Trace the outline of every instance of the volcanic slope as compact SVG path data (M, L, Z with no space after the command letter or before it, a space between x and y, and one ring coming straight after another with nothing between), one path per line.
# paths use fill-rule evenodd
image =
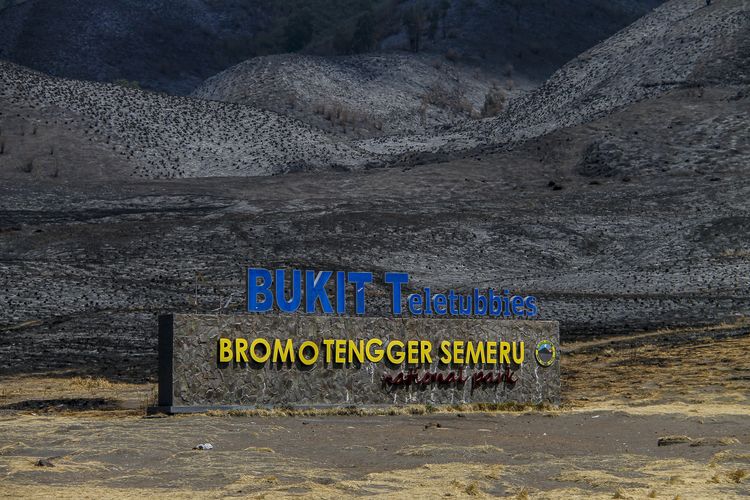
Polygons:
M205 78L254 54L252 48L253 39L271 23L273 15L266 1L226 0L219 2L164 0L101 0L97 1L73 0L62 2L55 0L0 1L0 58L60 77L110 82L120 79L135 81L145 88L185 95Z
M483 67L513 64L517 73L543 80L568 60L658 5L662 0L513 0L424 0L417 2L382 0L225 0L219 1L184 0L0 0L0 58L60 77L110 82L120 79L137 82L144 88L186 95L207 78L235 64L255 56L300 50L321 55L344 54L370 47L384 50L409 49L410 41L403 19L415 9L424 16L420 50L440 54L449 53ZM371 39L354 43L358 24L369 31ZM296 36L310 27L309 37Z
M220 101L249 104L292 116L322 129L360 136L423 132L430 127L455 123L480 115L488 93L492 90L504 97L508 94L517 95L519 90L511 92L515 83L507 81L501 85L478 70L454 64L440 56L406 53L382 53L369 55L344 56L331 58L291 54L253 58L210 78L192 94L197 97Z
M429 22L427 35L421 41L422 50L459 56L461 60L474 63L484 68L513 69L514 79L520 74L537 81L544 81L569 60L615 33L661 4L664 0L611 0L604 2L597 0L453 0L444 12L447 3L440 0L426 2L445 16L434 25L434 16ZM381 44L382 49L409 46L408 29L387 35ZM420 2L402 2L402 9L409 9ZM436 27L438 33L430 33Z
M7 178L35 176L63 178L70 175L117 176L130 175L149 178L270 175L289 171L361 165L369 161L370 157L296 120L249 106L171 96L114 85L54 78L0 60L0 176Z
M671 0L607 40L577 57L559 70L542 86L511 103L505 112L497 117L477 122L467 122L444 133L421 137L378 138L361 141L360 145L373 152L399 154L420 149L425 152L454 152L489 145L507 146L566 127L578 125L609 114L629 104L656 97L676 88L715 86L743 86L750 82L750 4L745 0L727 0L716 2L707 7L703 0Z
M246 267L372 270L378 275L393 269L409 270L414 288L469 290L474 287L502 287L539 296L541 318L559 320L564 337L625 333L640 329L730 323L750 315L747 281L750 274L750 184L747 169L750 164L747 24L715 42L703 63L687 61L686 79L608 110L579 125L560 128L507 151L500 148L425 166L240 179L179 179L58 185L45 182L0 182L0 302L10 306L0 309L0 371L18 372L47 367L116 370L140 377L155 365L154 315L159 311L242 311ZM745 13L738 2L728 1L690 12L721 24ZM370 314L389 314L388 289L381 281L367 294ZM613 65L630 63L623 57L607 61ZM615 87L604 86L602 91L617 96ZM664 7L673 9L689 2L673 2Z

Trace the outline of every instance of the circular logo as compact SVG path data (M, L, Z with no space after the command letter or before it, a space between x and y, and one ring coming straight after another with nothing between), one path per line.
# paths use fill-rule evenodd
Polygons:
M556 356L556 349L554 345L548 340L541 340L537 345L535 351L535 356L538 364L544 367L549 367L554 363Z

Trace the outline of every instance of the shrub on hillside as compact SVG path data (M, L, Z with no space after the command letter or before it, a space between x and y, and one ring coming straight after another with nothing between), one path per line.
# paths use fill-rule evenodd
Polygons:
M489 90L485 96L485 101L482 110L482 117L488 117L495 116L501 113L505 107L506 97L505 92L495 83Z
M116 85L117 85L128 88L138 89L142 89L139 82L134 80L132 81L125 79L118 79L112 82Z
M462 114L471 115L473 108L471 104L460 89L448 89L438 84L430 87L421 98L422 104L426 110L426 105L432 105L440 108L447 109L455 113Z

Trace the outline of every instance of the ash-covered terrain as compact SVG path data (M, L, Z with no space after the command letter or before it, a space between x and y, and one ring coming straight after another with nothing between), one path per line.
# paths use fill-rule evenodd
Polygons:
M485 105L488 98L496 97L498 109L533 86L527 81L512 81L512 70L496 77L469 66L456 64L440 56L406 53L380 53L332 58L288 54L250 59L207 80L193 92L193 96L205 99L246 104L291 116L323 130L360 137L431 132L436 126L451 125L497 112Z
M410 272L414 287L450 288L503 287L539 296L541 319L560 319L563 338L589 337L657 328L731 323L750 313L750 183L747 170L750 158L750 5L745 1L673 0L562 68L538 89L516 98L495 118L467 120L418 134L394 131L369 139L320 126L304 110L260 109L258 100L232 103L168 96L115 86L51 78L6 62L0 68L0 373L18 373L61 367L131 379L153 377L156 357L155 314L170 311L242 311L244 300L244 273L247 266L283 267ZM368 294L368 314L389 314L386 289L378 282ZM271 100L289 88L267 85L258 90Z
M364 166L374 157L291 118L248 106L172 96L115 85L53 78L6 62L0 62L0 96L2 119L0 142L3 146L0 178L33 178L130 177L164 178L183 177L269 175L292 170Z
M749 81L750 25L747 2L743 0L723 0L707 6L703 0L674 0L664 4L604 42L579 55L556 72L540 87L509 104L503 113L492 119L463 123L442 132L426 134L421 138L396 136L362 141L358 145L373 152L393 154L412 153L417 149L429 154L441 153L445 154L477 147L505 147L564 128L588 122L640 101L656 99L674 89L700 89L727 85L744 92Z
M248 58L286 52L330 56L381 50L408 50L447 55L476 66L499 68L511 65L519 75L540 82L571 58L619 30L663 2L659 0L445 0L224 0L220 2L199 0L0 0L0 58L60 77L110 82L122 79L148 89L187 95L207 78Z

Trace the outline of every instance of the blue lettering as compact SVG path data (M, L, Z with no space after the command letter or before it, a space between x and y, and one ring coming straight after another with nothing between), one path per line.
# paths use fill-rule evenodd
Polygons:
M270 289L272 282L272 275L269 270L257 268L248 268L248 312L265 312L271 310L273 306L273 295ZM259 301L257 297L262 295L263 299Z
M355 285L355 308L357 314L365 314L365 284L372 283L372 273L368 272L348 272L348 280Z
M536 298L533 296L527 296L525 299L525 305L527 309L527 317L535 317L538 313L538 309L536 303Z
M424 310L424 314L428 315L432 315L433 313L432 309L431 290L429 287L425 287L424 291L425 295L425 299L424 303L425 307Z
M488 291L489 295L489 314L493 316L499 316L502 312L502 299L500 295L496 294L494 290L491 287Z
M346 310L345 301L345 283L346 273L342 271L338 271L336 274L336 278L337 282L336 290L337 314L345 314Z
M449 304L449 314L452 315L457 315L458 313L457 308L457 304L456 304L458 296L456 295L454 290L449 290L448 296Z
M439 315L445 315L447 311L446 310L446 306L447 300L445 294L435 294L433 298L435 312Z
M522 316L526 314L523 308L524 304L524 299L519 296L514 296L510 299L511 303L512 314L515 316Z
M333 311L331 304L325 289L325 285L333 274L331 271L322 271L316 274L315 271L307 270L305 277L305 291L306 313L314 313L316 310L316 302L320 302L322 310L325 314L331 314Z
M414 315L420 315L423 313L422 308L422 296L419 294L411 294L408 298L408 302L410 313Z
M275 270L276 300L279 309L284 312L294 312L298 310L301 300L301 271L297 270L292 270L292 277L291 298L287 300L284 293L285 285L285 270Z
M409 278L408 274L406 273L386 272L384 282L392 285L392 310L394 315L398 315L402 313L401 299L402 291L402 285L408 282Z
M469 294L469 296L459 296L459 306L460 314L468 316L472 314L472 298Z
M484 294L480 293L478 288L474 288L474 299L475 309L474 311L476 315L480 315L482 316L487 314L488 305L487 302L487 298Z

